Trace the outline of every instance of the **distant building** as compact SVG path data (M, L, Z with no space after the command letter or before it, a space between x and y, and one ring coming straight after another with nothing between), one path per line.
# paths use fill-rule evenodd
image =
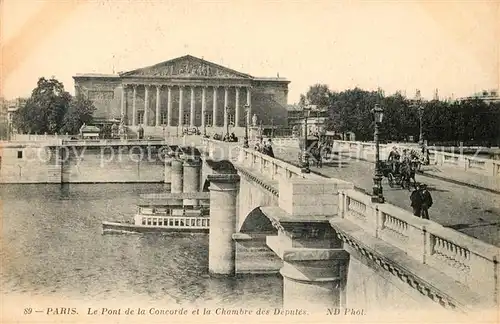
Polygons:
M500 102L500 98L499 91L494 89L490 90L484 90L480 92L474 94L470 96L459 98L458 101L463 101L476 99L481 100L487 103L498 103Z
M10 137L10 134L15 133L16 131L13 127L13 122L14 116L18 110L26 104L27 99L25 98L15 98L17 99L8 100L2 99L1 107L2 105L0 116L4 119L6 120L8 129L8 137Z
M329 115L327 108L320 108L315 106L309 111L309 115L307 123L308 129L310 133L320 132L326 129L326 125ZM305 120L304 116L304 112L301 106L295 104L293 105L288 105L288 125L291 129L292 127L297 126L299 130L303 129Z
M243 134L245 124L250 124L254 114L266 125L271 124L271 120L277 125L286 125L286 110L289 80L278 77L255 77L190 55L186 55L151 66L111 75L91 74L79 74L73 77L75 82L75 93L84 95L92 101L97 109L94 115L95 120L124 121L129 127L136 128L141 125L150 133L157 129L161 131L165 127L202 128L206 127L219 132L230 127L236 133ZM250 105L249 119L246 120L245 105Z

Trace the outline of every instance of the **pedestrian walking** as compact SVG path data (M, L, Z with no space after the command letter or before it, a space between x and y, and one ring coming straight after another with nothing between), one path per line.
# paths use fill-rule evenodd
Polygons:
M433 201L432 197L430 193L427 189L427 185L423 184L420 187L420 194L422 202L421 209L421 217L425 219L429 219L428 209L432 206L433 202Z
M421 217L422 203L421 186L419 183L416 188L411 194L410 196L411 206L413 209L413 215L419 217Z

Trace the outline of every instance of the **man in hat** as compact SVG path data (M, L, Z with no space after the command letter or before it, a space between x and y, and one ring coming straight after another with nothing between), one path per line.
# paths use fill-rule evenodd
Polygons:
M413 209L413 215L419 217L421 217L422 205L421 185L422 184L417 184L417 185L416 189L412 192L410 196L411 206Z
M400 157L401 157L398 151L396 146L393 146L392 150L389 154L387 160L391 165L392 169L392 171L394 174L398 174L399 172Z
M272 146L271 139L268 139L268 140L265 145L265 151L267 155L274 158L274 154Z
M422 203L421 208L421 217L425 219L429 219L428 209L432 206L433 202L432 197L430 193L427 189L427 185L423 183L420 187L420 194Z

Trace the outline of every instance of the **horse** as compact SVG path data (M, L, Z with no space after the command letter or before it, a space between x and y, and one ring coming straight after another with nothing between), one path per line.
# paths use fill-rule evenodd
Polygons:
M322 168L322 162L321 147L315 146L314 147L310 149L310 154L312 158L314 161L316 167L321 168Z
M413 187L417 188L416 187L416 183L417 184L415 177L416 171L417 168L420 163L415 161L406 160L402 162L400 168L401 182L401 187L404 188L406 187L409 190L411 190L411 180L413 180Z
M413 161L417 160L416 161L416 169L420 171L422 165L428 165L429 163L428 156L420 151L419 151L412 149L410 152L410 159Z

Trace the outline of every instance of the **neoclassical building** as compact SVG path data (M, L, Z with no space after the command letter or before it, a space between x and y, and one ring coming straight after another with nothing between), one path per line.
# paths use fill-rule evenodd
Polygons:
M287 121L287 101L289 81L283 78L275 77L268 78L254 77L190 55L186 55L151 66L113 75L91 74L78 74L74 77L76 94L83 94L93 101L97 109L94 118L101 120L119 120L124 116L127 123L131 127L143 125L143 127L165 129L165 127L232 128L240 135L246 121L251 124L253 115L264 125L285 125Z

